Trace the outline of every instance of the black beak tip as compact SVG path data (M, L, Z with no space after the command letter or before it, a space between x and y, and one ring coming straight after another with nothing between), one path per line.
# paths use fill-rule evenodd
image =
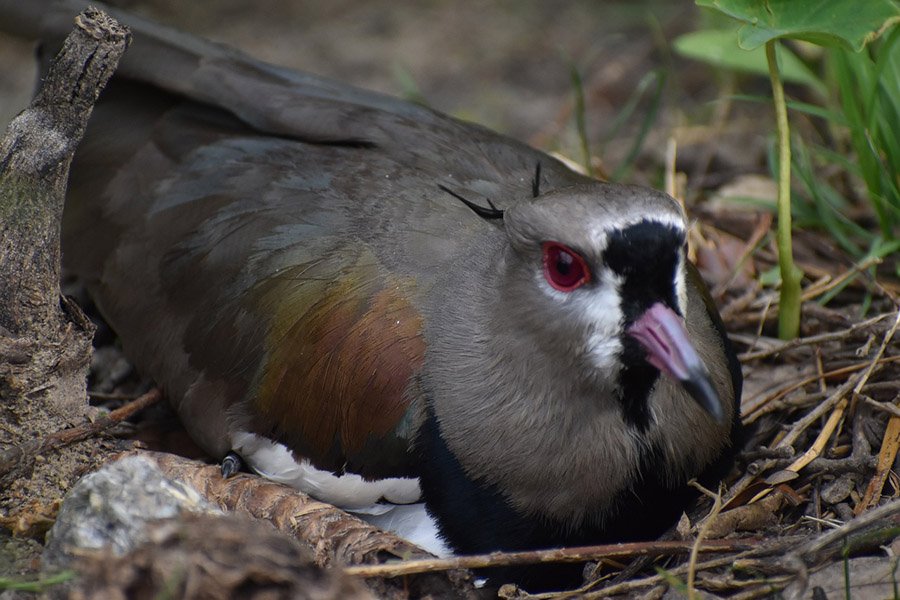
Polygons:
M725 424L725 415L721 400L712 383L709 377L706 373L697 373L686 379L681 381L682 385L691 396L717 423L721 425Z

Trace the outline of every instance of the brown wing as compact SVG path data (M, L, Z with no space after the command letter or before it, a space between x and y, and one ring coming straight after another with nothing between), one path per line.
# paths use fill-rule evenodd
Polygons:
M317 464L336 471L345 468L371 476L395 474L409 443L402 424L411 400L407 388L422 365L425 345L421 336L422 319L409 300L414 284L394 277L372 278L372 273L378 268L374 261L352 265L336 282L310 286L306 266L295 267L283 275L265 282L255 299L263 305L276 306L266 341L266 360L259 374L258 391L253 400L256 426L305 456L315 457ZM311 286L317 295L310 299Z

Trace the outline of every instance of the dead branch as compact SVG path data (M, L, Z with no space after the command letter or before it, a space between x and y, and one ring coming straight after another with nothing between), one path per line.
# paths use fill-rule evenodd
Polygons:
M142 453L155 461L166 476L194 487L208 500L224 509L268 521L279 530L287 533L312 550L315 562L322 566L357 564L376 564L391 558L400 559L433 558L430 554L392 533L380 530L335 507L315 500L292 488L248 474L240 474L224 480L218 467L164 453ZM405 581L368 581L379 595L393 595L390 590L399 586L409 590L411 598L424 596L464 598L475 596L475 590L462 567L449 567L446 574L414 570ZM366 577L383 576L360 574Z
M130 41L129 31L97 9L89 8L75 19L76 28L63 45L31 106L14 119L0 145L0 306L0 328L17 337L45 328L59 318L60 222L69 167L76 147L82 137L95 101L111 76Z
M417 573L461 569L469 569L551 563L568 563L594 561L604 559L669 556L690 554L695 545L695 541L650 541L543 550L514 552L498 552L487 554L441 559L408 560L394 563L348 567L344 570L351 574L363 576L396 577ZM758 538L730 540L708 540L697 546L697 552L704 553L738 552L760 548L761 542Z
M86 382L94 327L77 306L60 295L60 231L65 189L73 153L83 134L95 100L114 71L131 38L128 30L97 9L87 9L75 19L75 27L54 59L32 104L13 120L0 144L0 399L0 449L5 451L0 472L0 513L13 520L24 511L20 498L33 497L38 489L48 508L62 495L84 468L103 459L96 447L65 459L60 454L40 462L22 459L37 456L32 451L41 447L41 440L83 419L87 410Z

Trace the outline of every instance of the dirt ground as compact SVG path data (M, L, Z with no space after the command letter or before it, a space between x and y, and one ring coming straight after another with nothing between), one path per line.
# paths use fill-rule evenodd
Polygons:
M574 123L573 65L584 82L588 139L599 172L612 173L622 164L642 124L653 114L653 95L646 93L620 129L613 124L637 89L664 77L660 111L625 181L661 186L668 140L675 140L686 200L698 224L693 241L699 263L742 356L746 378L743 413L753 435L731 479L725 505L733 515L703 535L726 539L754 537L761 549L783 543L767 554L735 550L718 564L704 563L696 585L718 597L763 597L797 577L781 557L805 558L808 565L841 565L841 549L832 542L813 552L809 545L829 531L840 531L854 516L891 500L900 490L893 468L900 439L898 344L892 340L899 286L888 263L873 275L857 278L828 306L814 302L827 288L853 269L853 262L818 232L799 232L795 242L808 293L802 335L819 337L801 344L785 345L774 339L774 294L757 282L775 263L768 215L723 204L722 195L753 195L769 201L774 196L765 161L772 117L765 106L724 103L721 99L738 82L744 90L765 90L765 81L732 78L673 54L672 39L703 22L692 2L574 0L550 3L534 0L491 2L484 0L408 2L341 0L330 2L264 0L252 3L230 0L187 3L174 0L127 0L118 4L155 19L240 48L264 60L309 71L387 93L416 99L447 113L484 124L539 147L578 160L581 153ZM0 123L5 123L26 103L34 77L30 44L0 37ZM851 544L851 530L840 539L857 554L884 559L855 576L858 583L893 556L889 527L876 520L876 536ZM667 580L649 567L629 575L634 585L617 590L626 596L658 590ZM98 362L97 385L114 370L129 371L113 350L101 349L113 358ZM810 584L803 598L818 586L829 599L843 587L843 581ZM690 569L681 561L664 563L674 579L684 581ZM854 599L880 594L860 584ZM600 572L616 574L617 566L601 565ZM860 307L868 297L872 303L864 314Z

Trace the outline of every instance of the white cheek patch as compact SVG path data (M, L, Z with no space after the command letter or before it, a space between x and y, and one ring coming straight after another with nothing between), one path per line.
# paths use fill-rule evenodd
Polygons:
M391 478L369 481L356 474L348 473L340 476L314 467L305 459L298 462L285 446L248 432L232 433L231 446L256 473L268 479L291 486L317 499L344 509L367 509L381 500L398 504L407 504L419 501L422 496L418 478Z
M557 290L548 284L541 272L536 277L538 286L548 296L561 305L570 303L585 322L589 333L584 341L584 352L591 357L592 364L601 371L605 371L617 365L619 361L618 357L621 350L621 342L619 335L624 323L624 317L621 308L621 299L620 288L624 278L603 267L595 276L600 276L593 285L568 292Z
M679 251L678 262L676 269L675 282L675 287L680 314L683 316L687 316L687 295L685 271L685 258L684 251L683 249Z
M619 362L619 356L622 346L619 334L624 324L624 316L622 312L620 287L623 279L608 269L602 269L597 287L584 296L582 303L583 312L590 326L590 332L586 341L586 351L597 369L603 371L616 367Z

